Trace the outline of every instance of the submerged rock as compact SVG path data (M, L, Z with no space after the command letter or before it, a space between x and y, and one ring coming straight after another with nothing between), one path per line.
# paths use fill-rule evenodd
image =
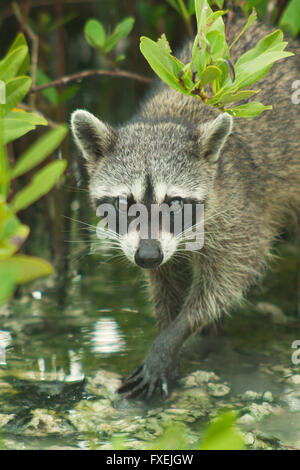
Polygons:
M6 425L7 423L13 419L15 415L13 414L8 414L0 413L0 429Z
M273 395L272 392L268 391L265 391L262 397L263 401L269 402L270 403L274 401Z
M291 384L300 385L300 374L296 374L294 375L293 375L287 379L287 382Z
M261 400L262 396L263 395L259 393L251 390L249 390L245 392L241 395L241 397L243 400L252 401L256 401Z
M260 421L266 416L274 412L274 408L268 403L259 404L255 403L253 403L248 407L249 413L255 420L256 421Z
M67 434L71 432L74 432L74 428L70 426L64 418L59 416L55 411L46 409L36 409L32 411L32 417L30 421L24 426L23 433L24 435L45 436L51 434Z
M209 382L216 382L220 380L218 376L213 372L204 371L202 370L198 370L183 378L179 380L179 384L180 383L186 388L195 387L200 386Z
M210 395L212 395L214 397L223 397L229 394L230 392L230 387L224 384L218 384L208 383L208 388Z
M217 417L222 408L230 409L242 412L237 424L244 430L246 443L249 448L265 449L272 448L272 444L256 433L257 424L267 416L278 411L278 407L270 404L275 400L271 391L261 393L249 390L240 395L233 395L230 385L212 371L195 371L180 379L168 398L162 401L155 398L147 405L141 400L129 401L121 397L115 392L121 383L121 376L101 369L95 375L86 378L83 391L76 402L71 402L68 410L60 411L44 408L37 408L30 412L28 418L19 420L12 414L0 414L0 426L9 426L13 421L14 427L10 426L10 431L16 429L25 436L46 437L56 435L63 436L78 435L84 448L99 449L116 449L120 448L143 449L150 447L156 439L160 439L164 434L166 429L174 429L177 425L184 429L184 437L191 447L199 441L199 431L203 432L206 423Z

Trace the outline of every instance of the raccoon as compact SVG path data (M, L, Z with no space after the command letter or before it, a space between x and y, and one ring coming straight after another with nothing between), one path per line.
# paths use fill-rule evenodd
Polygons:
M84 110L77 110L72 114L71 125L75 141L87 162L90 196L95 205L108 200L121 212L128 212L134 202L147 207L164 204L184 213L185 205L204 204L204 245L201 250L187 251L184 247L189 236L184 232L175 235L173 230L160 230L158 239L144 239L137 228L121 235L116 232L110 235L132 262L140 266L147 275L155 313L160 331L143 363L124 382L119 391L129 398L138 396L151 397L156 389L160 389L163 396L168 394L169 385L175 374L180 348L189 336L221 318L234 306L242 302L249 287L259 281L270 258L274 241L286 224L297 219L300 206L300 126L299 107L292 103L293 83L300 78L300 48L297 42L291 40L288 49L296 55L274 65L272 69L258 84L257 88L261 88L260 99L264 104L273 104L273 109L253 119L238 119L173 90L161 82L156 83L137 113L129 122L115 129ZM266 24L249 28L231 54L233 63L243 53L256 45L259 40L272 31ZM243 26L245 21L238 19L231 26L230 36L234 39ZM183 47L182 57L189 56L191 45Z

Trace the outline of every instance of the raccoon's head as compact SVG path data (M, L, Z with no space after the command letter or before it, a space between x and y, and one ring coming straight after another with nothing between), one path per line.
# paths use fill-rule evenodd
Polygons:
M195 206L204 203L209 196L213 183L220 153L232 129L232 117L225 113L194 129L190 125L168 120L143 120L132 122L115 130L85 110L77 110L72 115L71 123L73 135L78 146L86 160L90 178L90 195L96 207L109 203L115 210L117 216L127 216L126 230L120 230L120 224L116 223L113 231L108 232L121 248L126 256L134 263L144 268L153 269L168 261L182 246L181 242L188 231L175 231L174 220L184 220L187 205L192 209L192 220L188 227L195 225ZM153 220L152 208L170 208L169 226L163 223L160 216L155 238L152 236ZM146 209L147 233L136 222L138 212L133 209L141 207Z

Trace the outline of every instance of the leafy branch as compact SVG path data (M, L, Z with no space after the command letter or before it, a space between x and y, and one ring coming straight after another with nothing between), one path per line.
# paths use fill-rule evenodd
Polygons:
M134 18L128 17L122 20L115 28L111 34L107 35L101 22L96 19L89 19L86 23L84 29L84 36L89 45L98 51L108 61L111 66L111 69L95 69L87 70L64 76L57 79L36 85L33 85L29 91L29 94L33 94L54 87L59 87L73 82L77 82L92 76L105 76L125 78L134 80L149 84L153 79L135 73L120 69L118 63L125 59L125 54L119 54L115 59L112 55L113 51L122 39L126 38L132 30L134 23Z
M36 172L28 184L22 187L16 194L12 194L11 187L12 181L31 170L54 152L67 134L67 129L66 125L61 125L45 134L33 143L17 160L16 164L12 168L6 150L6 145L33 130L39 125L47 126L48 122L41 116L32 112L27 112L18 108L28 93L32 82L31 78L27 74L30 61L27 44L23 34L19 34L0 63L0 74L1 86L5 85L5 103L0 103L0 305L12 295L17 285L31 281L35 279L52 273L53 269L50 263L40 258L19 254L19 250L29 235L30 228L19 221L17 213L32 204L51 190L65 170L67 162L61 159L56 159Z
M228 113L236 117L252 118L259 115L264 111L273 108L256 101L236 106L233 103L248 99L258 94L261 90L246 89L251 85L260 80L270 69L276 61L294 55L284 50L288 43L283 41L283 34L279 29L260 40L256 46L242 55L233 66L229 52L244 33L256 20L256 14L254 10L250 16L245 26L230 46L227 42L223 17L225 11L221 10L213 12L206 0L195 0L195 9L197 21L197 33L193 43L190 62L186 64L174 56L166 36L162 35L156 42L146 37L141 37L140 50L156 74L173 89L186 95L195 97L208 105L216 106L220 111Z
M12 2L12 8L17 19L22 27L26 32L30 39L32 43L32 50L30 70L31 79L34 86L36 82L37 69L38 65L39 45L39 38L28 24L24 21L21 10L17 2ZM33 111L35 107L35 101L34 97L30 99L30 105Z

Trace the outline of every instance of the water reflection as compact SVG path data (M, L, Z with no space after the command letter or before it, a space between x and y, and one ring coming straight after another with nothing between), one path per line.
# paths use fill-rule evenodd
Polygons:
M6 366L7 365L6 360L6 349L7 347L10 343L12 338L10 332L6 331L0 331L0 365Z
M41 300L43 296L43 293L40 291L33 291L32 293L32 297L36 300Z
M289 409L293 412L300 412L300 390L296 390L293 388L287 388L283 397L283 399L288 405Z
M49 373L46 368L46 362L45 358L39 358L38 363L39 375L38 380L43 381L75 382L84 380L84 374L82 371L81 356L70 349L68 352L69 358L69 375L61 366L57 371L56 362L56 356L54 353L51 357L51 365Z
M99 354L109 354L118 352L123 351L126 347L123 335L120 331L118 324L113 318L109 317L98 319L100 320L96 321L92 332L91 333L91 347L93 352Z

